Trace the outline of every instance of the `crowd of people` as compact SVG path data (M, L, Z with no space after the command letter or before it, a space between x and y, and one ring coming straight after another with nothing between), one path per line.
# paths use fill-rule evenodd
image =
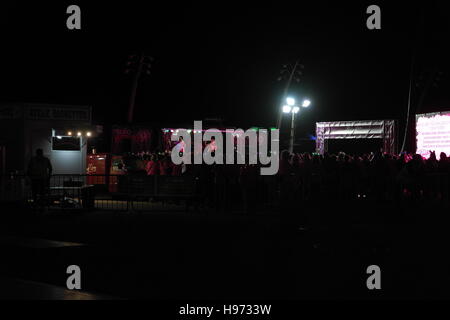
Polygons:
M146 174L150 176L162 175L165 176L179 176L186 172L186 165L176 165L172 162L171 157L169 152L159 153L141 152L139 153L129 153L124 156L123 159L124 170L128 173L139 173Z
M430 159L423 159L421 155L405 153L398 155L392 155L380 152L360 155L350 155L343 152L336 154L326 154L322 155L306 153L302 154L291 154L283 152L280 159L280 166L279 175L284 176L294 175L300 177L302 182L310 186L308 191L311 196L319 193L336 194L340 197L361 197L374 196L378 199L391 199L398 195L398 191L409 193L414 197L419 197L425 193L434 192L434 188L438 187L445 192L444 186L430 185L430 182L442 183L440 177L444 177L450 173L450 160L445 153L441 153L438 161L435 152L431 152Z
M202 194L206 205L229 210L235 207L243 207L247 210L256 210L265 206L287 207L292 208L298 206L299 201L310 201L317 203L364 199L378 201L398 201L406 198L413 202L422 199L449 200L450 170L450 159L445 153L441 153L438 158L435 152L430 152L430 156L427 160L418 154L404 153L393 155L380 152L357 155L352 155L341 152L336 154L292 153L285 150L280 153L278 174L271 176L261 176L260 165L239 164L229 165L185 164L175 165L172 161L170 152L155 153L145 152L134 154L130 153L123 156L122 162L124 173L152 176L189 176L198 178L198 192ZM31 178L34 200L47 189L51 174L51 163L42 154L42 150L38 150L36 156L31 160L27 174Z
M124 157L124 163L129 165L134 162L134 172L150 175L193 175L200 178L202 192L204 192L206 201L213 205L226 207L236 203L242 203L248 208L257 208L266 203L293 203L303 200L328 199L333 200L348 200L362 198L374 199L378 201L393 201L406 197L414 200L425 197L444 198L448 199L449 193L450 159L445 153L441 153L438 158L433 151L427 160L418 154L404 153L393 155L379 152L357 155L352 155L341 152L336 154L290 153L286 150L280 153L279 172L274 176L260 176L260 165L197 165L191 164L173 165L169 153L153 154L145 153Z

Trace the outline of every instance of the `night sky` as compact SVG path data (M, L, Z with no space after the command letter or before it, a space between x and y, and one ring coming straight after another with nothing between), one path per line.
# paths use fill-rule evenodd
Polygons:
M94 121L100 123L125 123L132 78L124 73L127 55L143 51L155 59L151 75L143 77L139 85L135 118L137 123L189 123L209 117L221 117L229 127L274 126L284 83L277 80L282 65L299 59L305 66L304 75L301 82L292 86L290 94L299 98L308 96L314 104L298 118L299 136L313 135L316 121L364 119L398 119L403 122L406 114L411 56L415 52L414 79L426 78L430 69L444 72L437 86L429 90L421 112L450 110L449 91L450 80L449 56L450 14L442 2L423 1L421 5L396 1L385 2L299 1L269 6L262 4L246 5L228 2L214 2L194 4L167 2L163 5L147 1L131 2L110 2L95 6L86 2L62 2L51 5L16 3L2 6L0 18L1 52L0 66L2 82L0 101L35 102L93 105ZM82 11L82 31L68 30L66 26L66 7L71 4L79 4ZM377 3L382 9L382 30L366 29L366 7ZM414 92L417 101L421 91L419 86Z

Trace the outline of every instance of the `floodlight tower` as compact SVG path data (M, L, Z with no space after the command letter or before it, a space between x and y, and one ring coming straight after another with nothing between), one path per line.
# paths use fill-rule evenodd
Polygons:
M296 102L294 98L292 98L288 97L287 99L286 97L286 103L282 108L282 112L285 113L291 113L291 129L290 136L289 153L293 153L294 140L295 134L295 115L300 111L300 107L296 105ZM309 107L311 103L311 101L307 99L305 99L302 103L301 107L305 108Z
M280 70L280 75L277 80L280 81L287 78L286 84L282 98L281 105L283 105L286 101L287 97L292 81L300 82L300 78L303 74L304 65L300 63L298 59L294 65L287 64L282 66L284 67ZM278 118L277 123L277 129L280 129L281 125L282 115L281 109L280 109Z
M134 72L133 80L130 98L128 110L128 124L132 123L134 114L135 101L139 80L143 72L149 76L151 68L151 63L155 60L150 56L146 55L142 53L138 55L134 54L129 56L127 61L125 73L127 74L131 72Z

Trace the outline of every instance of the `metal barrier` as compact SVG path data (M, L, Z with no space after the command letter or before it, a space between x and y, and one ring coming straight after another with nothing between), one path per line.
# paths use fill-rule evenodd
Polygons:
M189 176L150 176L138 174L131 175L52 175L48 181L34 181L23 175L2 176L0 180L0 202L22 202L33 208L42 208L64 210L80 209L85 210L136 211L150 211L156 209L160 210L165 208L176 209L181 209L183 203L186 209L191 205L198 206L202 198L201 191L198 186L198 178ZM40 188L35 188L37 183Z
M450 197L449 187L450 183L450 173L429 173L411 183L405 183L397 180L395 176L377 176L363 177L359 176L321 175L316 176L309 174L304 175L268 176L260 176L253 185L240 185L244 195L244 207L260 210L285 209L300 209L306 201L319 205L336 204L342 201L356 201L393 202L427 201L448 206ZM223 202L232 201L227 199Z
M27 182L26 177L22 176L17 176L11 175L9 176L0 176L0 202L4 203L7 202L21 202L25 203L29 197L31 191Z
M148 176L144 174L112 175L53 175L38 195L33 190L33 183L27 176L13 175L0 177L0 203L19 203L34 207L44 207L52 209L65 210L79 209L86 210L132 211L173 210L181 210L184 206L187 210L190 206L215 208L217 210L244 210L248 211L282 209L288 207L292 209L300 208L305 200L320 203L344 200L373 199L377 201L420 200L449 203L450 173L429 173L411 183L400 183L393 177L388 176L356 177L333 175L315 176L311 174L280 176L254 176L252 180L232 179L200 179L194 176Z

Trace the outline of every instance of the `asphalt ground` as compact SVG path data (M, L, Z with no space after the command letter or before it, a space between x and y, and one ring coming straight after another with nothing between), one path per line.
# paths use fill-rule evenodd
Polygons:
M441 203L410 203L397 206L366 201L357 201L335 204L324 201L320 203L303 203L301 208L284 212L219 212L208 210L185 212L182 206L170 210L134 213L106 211L82 212L48 212L20 211L12 206L3 206L0 245L2 253L0 276L10 282L0 297L6 297L14 284L12 278L65 288L68 275L65 271L70 264L81 267L82 291L95 295L131 299L329 299L450 299L450 262L447 258L450 241L448 229L448 209ZM366 281L369 276L366 271L369 265L378 265L381 269L381 290L367 290Z

